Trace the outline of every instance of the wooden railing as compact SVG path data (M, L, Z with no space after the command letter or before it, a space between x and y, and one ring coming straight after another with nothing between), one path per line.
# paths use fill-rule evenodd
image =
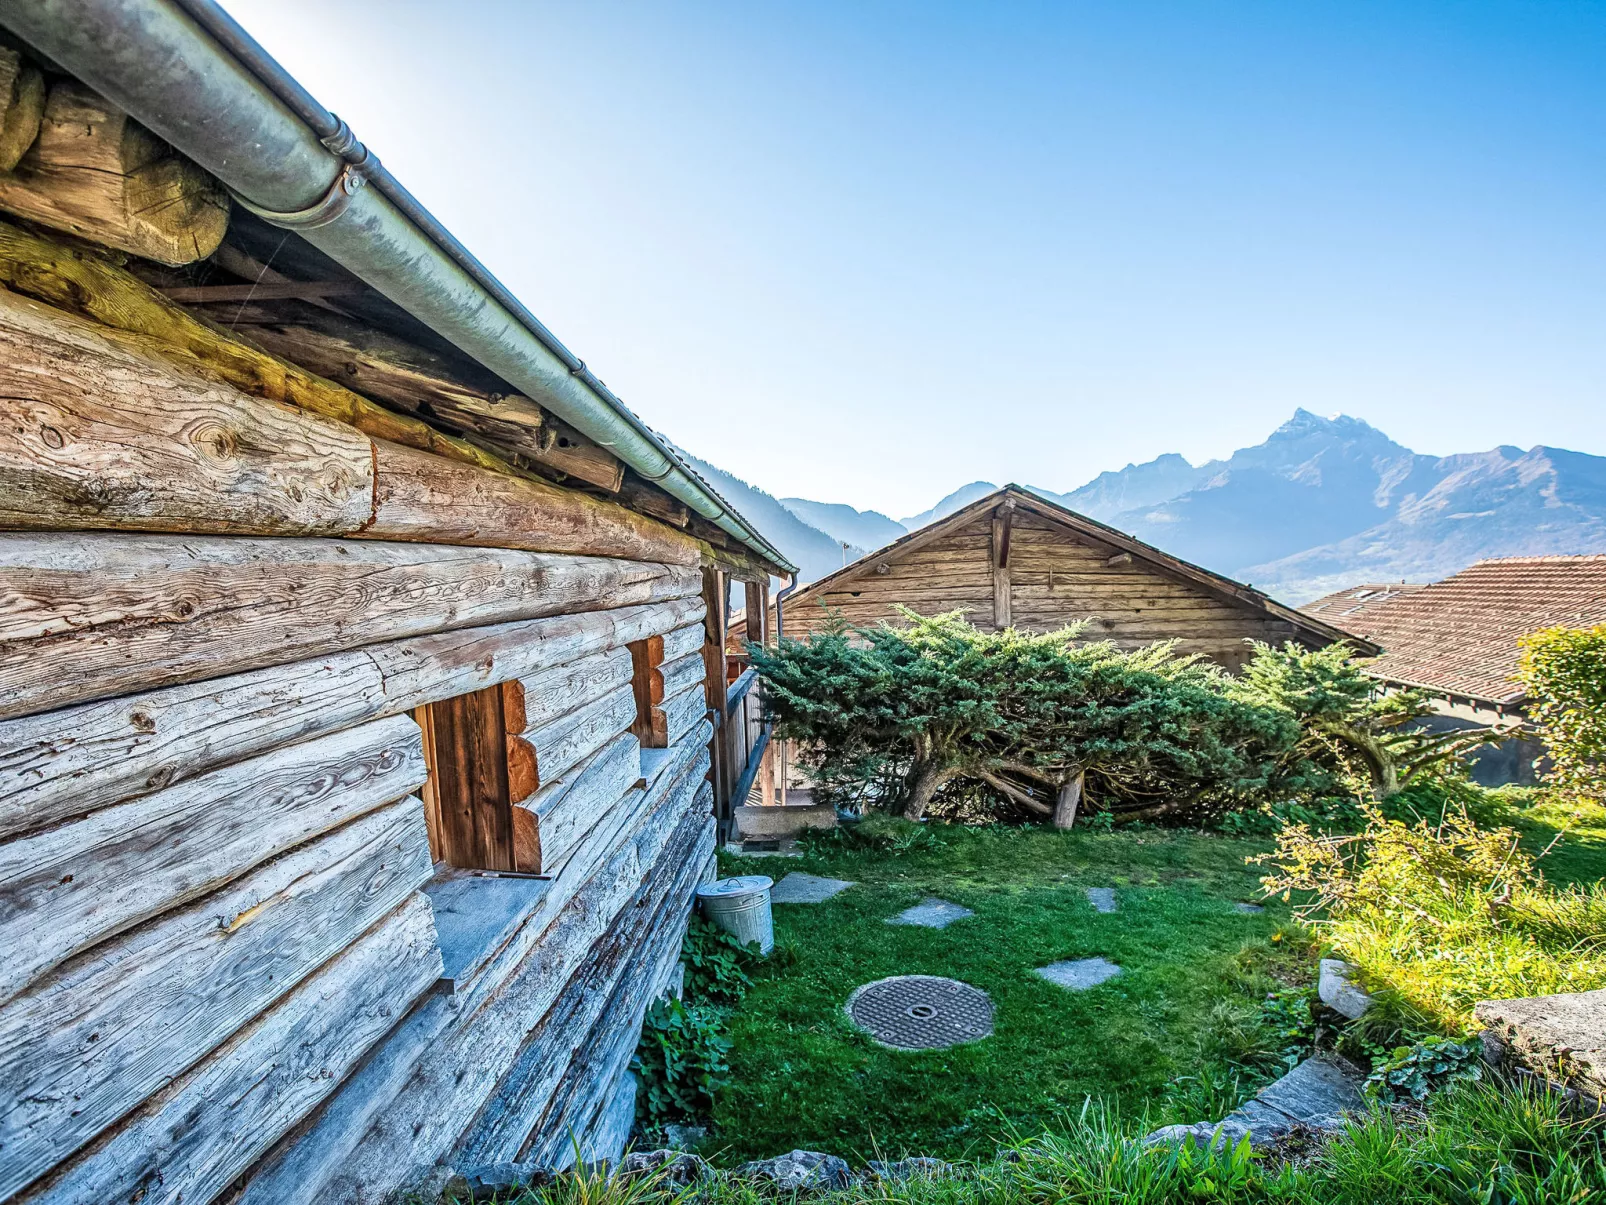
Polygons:
M727 686L722 706L709 710L715 730L712 753L712 769L715 798L715 813L723 830L728 833L733 809L746 803L753 786L763 770L770 739L770 729L762 720L762 697L756 671L749 667Z

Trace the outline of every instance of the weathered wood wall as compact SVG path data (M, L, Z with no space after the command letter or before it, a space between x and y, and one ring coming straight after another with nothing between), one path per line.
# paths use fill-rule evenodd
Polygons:
M785 605L785 635L793 638L823 629L832 612L855 624L902 621L893 606L900 603L926 615L964 609L970 622L984 628L994 626L1001 589L1007 592L1008 623L1041 632L1086 619L1088 638L1107 638L1128 649L1163 640L1178 639L1180 651L1203 653L1233 670L1242 666L1247 638L1279 643L1297 637L1295 626L1246 604L1224 598L1131 555L1122 556L1049 519L1018 509L1011 519L1006 574L996 574L994 516L986 513L926 544L876 560L865 571Z
M611 1117L644 1011L674 969L694 886L711 872L713 844L704 677L705 609L696 543L672 526L574 492L384 440L321 413L240 388L243 352L229 371L209 369L201 335L186 349L0 291L0 676L0 1119L0 1202L375 1201L424 1173L437 1159L568 1158L572 1132L588 1150L617 1136ZM445 989L426 812L427 768L417 709L497 686L508 725L510 804L539 842L541 870L524 910ZM668 748L643 765L629 645L649 639L662 646L654 704Z

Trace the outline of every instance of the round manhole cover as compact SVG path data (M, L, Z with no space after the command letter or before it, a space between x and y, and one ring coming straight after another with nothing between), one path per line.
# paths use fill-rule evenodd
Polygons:
M905 1050L939 1049L988 1037L993 1031L993 1004L985 992L959 981L933 976L916 975L891 977L861 986L853 992L844 1008L850 1020L882 1045Z

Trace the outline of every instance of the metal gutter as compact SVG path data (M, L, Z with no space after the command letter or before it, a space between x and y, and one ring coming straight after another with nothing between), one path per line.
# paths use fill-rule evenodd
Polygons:
M709 485L691 470L422 206L329 110L325 109L212 0L0 0L0 21L223 181L243 207L303 238L445 338L760 555L790 572L796 568Z

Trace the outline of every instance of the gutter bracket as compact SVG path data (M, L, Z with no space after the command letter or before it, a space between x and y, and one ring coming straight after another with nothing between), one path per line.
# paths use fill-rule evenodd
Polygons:
M230 193L235 202L258 217L278 227L293 230L307 230L326 226L337 220L348 208L352 196L367 183L366 177L354 165L348 164L340 172L323 198L310 207L298 211L280 212L260 207L231 189Z

